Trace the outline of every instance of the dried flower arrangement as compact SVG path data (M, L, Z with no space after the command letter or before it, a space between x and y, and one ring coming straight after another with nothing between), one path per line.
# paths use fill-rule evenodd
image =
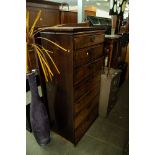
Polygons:
M29 84L31 93L30 115L30 120L33 134L38 144L42 146L43 145L47 145L50 141L50 123L48 118L48 114L45 106L39 95L36 81L35 74L32 70L31 62L30 57L30 52L34 52L35 55L39 62L43 72L46 82L48 82L48 80L52 80L52 79L54 75L48 63L52 63L54 67L58 74L60 74L60 72L52 57L50 53L54 53L53 52L48 50L41 45L36 43L35 39L39 38L46 41L50 43L49 45L55 46L65 52L69 51L65 49L56 43L48 39L43 37L40 37L34 36L38 33L46 29L51 29L49 28L43 28L35 29L37 21L39 20L41 13L41 11L38 12L33 24L31 28L29 26L29 20L30 16L29 11L27 11L26 16L26 66L26 70Z
M36 30L35 28L36 24L38 21L41 15L41 9L37 14L36 18L35 19L31 28L29 26L30 15L29 11L27 11L26 16L26 61L27 63L26 68L26 72L28 73L32 71L30 69L31 67L30 55L29 52L36 52L35 54L37 55L38 59L40 62L45 78L45 79L47 82L50 78L52 81L52 78L54 75L50 67L49 66L48 62L46 58L47 57L49 57L51 62L52 62L58 74L60 74L60 72L55 63L53 59L49 53L51 53L53 52L46 49L42 46L35 43L34 36L38 33L46 29L51 29L49 28L40 28ZM46 40L48 42L53 46L57 46L59 48L63 51L68 52L68 50L62 47L56 43L46 38L40 37L36 37L42 39L42 40Z

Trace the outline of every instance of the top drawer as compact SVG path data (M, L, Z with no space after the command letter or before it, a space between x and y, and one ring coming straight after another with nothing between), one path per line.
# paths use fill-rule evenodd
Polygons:
M103 56L103 44L99 44L94 46L93 46L79 50L75 51L74 54L74 58L73 56L74 62L73 60L74 64L74 67L78 67L85 64L89 63L95 60L96 59L97 59Z
M104 34L96 34L94 35L82 35L74 38L74 49L78 49L93 45L101 43L104 41Z

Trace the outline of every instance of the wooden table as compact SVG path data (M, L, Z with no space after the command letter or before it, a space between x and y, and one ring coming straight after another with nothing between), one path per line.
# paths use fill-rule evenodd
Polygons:
M110 68L114 68L117 69L118 67L119 57L121 53L120 44L121 35L105 35L104 49L106 54L105 58L107 55L108 57L108 66L106 67Z

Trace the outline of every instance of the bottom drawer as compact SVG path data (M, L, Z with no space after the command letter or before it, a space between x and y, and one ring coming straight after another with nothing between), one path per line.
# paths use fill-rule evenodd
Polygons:
M89 127L97 117L98 115L98 105L95 107L94 108L91 112L90 115L89 114L86 118L81 124L75 131L75 143L77 143L82 137L85 133Z
M86 107L81 110L75 117L75 121L74 125L75 129L79 127L84 121L85 123L85 119L86 120L88 116L93 115L92 112L93 109L97 106L98 106L99 100L99 95L95 96L86 106Z

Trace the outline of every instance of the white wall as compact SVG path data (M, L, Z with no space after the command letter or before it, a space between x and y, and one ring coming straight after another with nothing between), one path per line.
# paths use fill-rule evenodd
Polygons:
M69 10L72 11L73 10L77 10L78 9L77 6L69 6Z
M111 18L111 16L109 16L109 12L96 8L96 16L100 17ZM70 6L69 8L70 12L72 10L77 10L77 6Z

